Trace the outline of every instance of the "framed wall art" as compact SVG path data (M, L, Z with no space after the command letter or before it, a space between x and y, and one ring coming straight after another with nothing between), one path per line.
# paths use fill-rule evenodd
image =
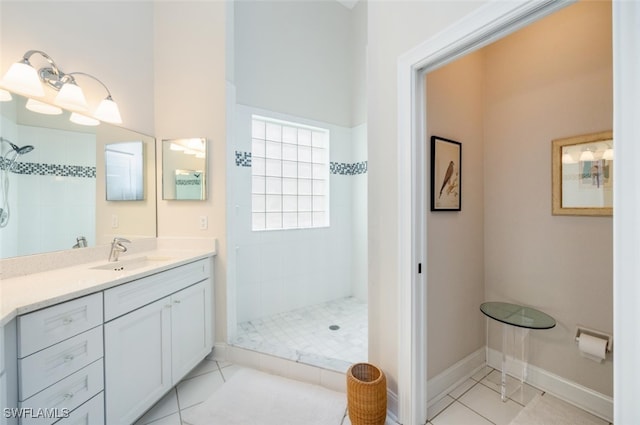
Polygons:
M436 136L431 136L431 211L461 211L461 143L451 140Z
M612 216L613 212L613 191L614 143L612 131L607 131L560 139L552 140L552 215Z

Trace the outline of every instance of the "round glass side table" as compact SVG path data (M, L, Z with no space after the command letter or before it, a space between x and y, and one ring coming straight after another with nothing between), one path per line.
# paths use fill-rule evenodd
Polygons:
M503 324L502 329L502 352L501 375L501 398L504 403L508 398L506 381L507 373L507 349L508 331L514 327L522 329L522 371L520 379L520 385L524 384L527 375L528 355L528 344L529 330L533 329L535 330L550 329L555 327L556 323L555 319L545 313L533 308L504 302L486 302L481 304L480 309L486 316Z

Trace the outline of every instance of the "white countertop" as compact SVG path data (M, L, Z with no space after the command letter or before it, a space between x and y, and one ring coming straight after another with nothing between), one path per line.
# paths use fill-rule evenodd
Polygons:
M19 315L96 292L197 260L215 256L215 250L209 249L182 249L178 250L162 249L155 250L121 255L120 260L123 264L134 258L145 257L158 259L162 257L162 261L152 261L150 265L129 270L120 271L93 269L93 267L109 264L117 265L119 263L109 263L105 260L85 263L68 267L0 280L0 327Z

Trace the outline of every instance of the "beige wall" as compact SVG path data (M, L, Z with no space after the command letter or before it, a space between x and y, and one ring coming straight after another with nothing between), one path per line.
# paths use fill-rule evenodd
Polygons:
M154 17L154 81L155 103L154 114L156 121L154 133L157 139L158 169L161 169L161 139L201 137L208 139L208 197L206 201L163 201L161 192L162 188L158 186L158 237L171 237L218 238L218 252L215 262L215 341L226 341L226 185L225 38L225 2L155 2ZM200 230L200 216L208 217L208 230Z
M427 136L435 135L462 143L461 202L461 212L429 212L427 219L427 283L428 378L431 378L485 345L483 316L478 307L484 300L484 240L483 236L484 219L483 104L484 55L481 51L469 55L447 66L427 75Z
M535 306L556 318L558 325L553 330L532 332L530 360L532 364L605 394L612 395L612 362L597 364L581 357L573 340L576 325L580 324L611 333L613 329L612 279L612 218L551 216L551 139L612 129L612 95L611 7L609 2L582 2L567 8L491 46L486 49L485 146L485 290L487 300L503 300ZM491 328L491 347L499 349L498 328Z

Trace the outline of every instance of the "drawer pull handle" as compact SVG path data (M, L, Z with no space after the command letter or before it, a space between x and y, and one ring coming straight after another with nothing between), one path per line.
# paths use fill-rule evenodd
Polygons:
M68 363L74 360L74 356L70 354L64 357L64 362L67 363Z
M74 395L71 393L66 393L64 396L65 400L69 400L73 398Z
M67 317L63 319L63 323L64 325L68 325L72 323L73 322L73 318L71 317Z
M169 304L168 304L163 307L167 308L169 308L173 307Z
M182 302L179 300L174 300L175 305L176 304L180 304Z

